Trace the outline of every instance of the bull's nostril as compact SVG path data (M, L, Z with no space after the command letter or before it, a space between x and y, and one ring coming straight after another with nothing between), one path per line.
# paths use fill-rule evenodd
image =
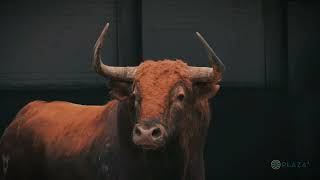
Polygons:
M155 128L152 132L152 137L155 138L159 138L161 136L161 132L160 128Z
M139 128L135 128L135 130L134 131L137 136L140 136L141 134L141 132Z

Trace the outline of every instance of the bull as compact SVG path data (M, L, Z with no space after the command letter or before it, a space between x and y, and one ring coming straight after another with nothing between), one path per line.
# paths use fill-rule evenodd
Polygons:
M60 180L85 179L96 180L100 179L117 180L130 180L134 179L145 180L188 180L201 180L205 179L203 152L210 118L208 99L214 96L219 89L219 82L222 78L224 68L223 64L203 37L197 32L197 36L206 50L211 67L192 67L180 60L166 60L156 61L148 60L135 67L114 67L103 64L101 57L101 50L109 26L108 22L95 43L92 67L98 74L111 79L111 94L114 99L101 106L89 106L59 101L48 102L42 101L33 101L22 108L4 132L0 142L0 153L1 157L0 170L0 178L4 180L25 179L45 179Z

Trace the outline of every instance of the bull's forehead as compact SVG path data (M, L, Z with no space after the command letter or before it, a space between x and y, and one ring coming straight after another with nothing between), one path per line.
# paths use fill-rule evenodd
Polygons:
M145 120L160 117L165 110L167 106L167 98L170 91L174 85L178 82L182 80L189 83L188 74L188 65L180 60L173 61L173 60L152 61L148 60L143 63L139 66L135 80L139 82L140 86L140 94L142 98L141 105L140 114L140 118Z

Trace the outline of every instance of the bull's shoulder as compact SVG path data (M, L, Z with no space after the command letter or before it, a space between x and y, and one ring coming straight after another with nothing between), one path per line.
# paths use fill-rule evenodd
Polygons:
M37 120L41 119L41 121L47 121L52 117L61 117L64 115L68 116L68 114L71 114L76 112L77 111L83 111L83 109L94 109L98 110L100 106L86 106L67 102L61 101L53 101L49 102L47 101L38 100L27 103L21 110L19 110L14 119L9 126L16 126L16 124L22 125L26 123L31 121L33 119ZM100 109L102 109L101 106Z
M40 107L41 107L42 104L46 103L46 101L37 100L35 101L30 102L20 109L13 120L5 130L3 134L2 139L9 134L11 134L16 131L20 124L24 122L27 119L33 115L37 112L37 108Z
M17 114L16 117L28 115L33 114L31 113L35 112L36 109L40 107L44 104L48 102L40 100L36 100L31 102L30 102L23 107Z
M29 118L29 117L40 113L50 115L48 114L54 113L63 112L63 114L67 115L71 113L77 113L81 112L81 114L86 113L86 111L90 113L94 113L101 112L106 110L110 110L115 109L118 103L119 102L115 100L111 101L104 105L85 105L79 104L63 101L50 101L37 100L30 102L23 107L17 114L15 118L15 119L23 117L24 118Z
M0 155L11 158L10 162L11 166L16 163L24 162L31 163L29 162L38 163L37 159L43 159L59 167L65 165L70 166L76 158L75 163L85 158L92 158L96 161L98 154L100 159L100 152L102 148L106 147L106 144L112 145L111 139L105 137L112 137L114 126L111 121L106 121L104 116L107 111L107 116L112 117L110 113L116 109L118 101L111 101L105 105L101 106L90 106L60 101L54 101L50 102L42 101L33 101L24 106L17 114L15 118L6 129L0 141ZM58 163L61 159L65 160ZM1 180L1 172L0 175Z
M106 121L106 116L112 117L111 112L115 112L118 102L116 101L111 101L105 105L102 106L86 105L77 104L68 102L58 101L47 102L43 101L33 101L28 104L19 111L16 117L6 130L11 135L23 137L31 139L33 141L39 141L46 146L47 152L51 156L62 156L66 155L71 156L79 153L90 147L90 145L98 138L105 135L106 133L110 133L108 129L112 129L114 121Z

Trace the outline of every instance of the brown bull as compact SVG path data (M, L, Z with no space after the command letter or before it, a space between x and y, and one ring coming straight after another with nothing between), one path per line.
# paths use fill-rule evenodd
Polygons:
M102 63L100 52L109 24L107 24L96 43L94 51L93 66L96 72L111 79L112 94L115 99L102 106L89 106L57 101L52 102L36 101L30 103L20 110L13 121L5 131L0 142L0 179L6 180L21 179L61 179L70 180L74 179L107 180L129 180L133 179L146 180L184 180L188 179L199 180L204 180L204 171L203 152L209 121L209 112L208 99L215 95L219 88L217 84L221 79L225 67L201 35L197 33L207 52L212 67L191 67L179 60L146 61L137 67L111 67Z

